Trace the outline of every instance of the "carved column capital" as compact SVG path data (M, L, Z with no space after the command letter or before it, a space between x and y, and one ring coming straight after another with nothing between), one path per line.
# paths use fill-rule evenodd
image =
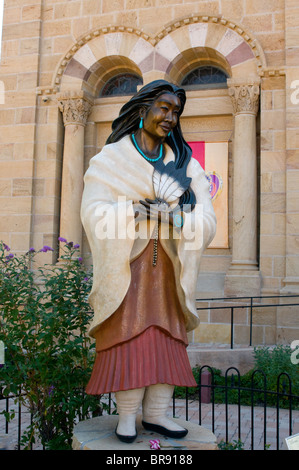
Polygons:
M259 96L260 92L259 81L244 81L228 80L229 94L231 96L234 114L251 114L256 115L258 111L259 101Z
M82 93L63 93L58 98L58 106L63 115L63 121L65 126L69 124L75 124L85 126L92 107L93 102Z

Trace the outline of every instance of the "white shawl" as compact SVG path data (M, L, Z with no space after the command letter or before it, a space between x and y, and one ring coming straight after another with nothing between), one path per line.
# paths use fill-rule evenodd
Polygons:
M93 336L100 324L116 311L127 293L131 281L130 262L138 256L148 244L150 237L142 238L136 236L133 203L146 198L155 199L152 179L154 167L140 155L131 142L130 136L126 136L119 141L105 146L100 153L93 157L84 178L84 188L81 211L81 218L89 243L93 259L93 286L89 297L89 301L94 310L94 316L88 333ZM197 280L202 253L212 240L216 230L216 219L209 192L209 184L203 170L197 161L191 158L186 175L192 178L191 186L196 196L197 204L193 211L184 215L184 224L179 236L171 239L167 236L168 224L161 224L160 241L165 251L171 259L173 264L179 298L185 317L187 332L195 328L199 325L195 302ZM174 161L174 154L167 144L164 162ZM148 226L149 222L145 220L139 223L139 233ZM109 222L109 236L104 236L103 232Z

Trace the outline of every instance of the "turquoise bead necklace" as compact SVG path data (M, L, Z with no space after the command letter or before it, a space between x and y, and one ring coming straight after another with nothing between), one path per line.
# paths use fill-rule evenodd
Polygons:
M136 141L134 134L132 134L132 139L135 146L137 150L147 161L151 162L155 162L162 158L163 154L163 145L161 144L159 155L158 157L153 159L146 156L139 147Z

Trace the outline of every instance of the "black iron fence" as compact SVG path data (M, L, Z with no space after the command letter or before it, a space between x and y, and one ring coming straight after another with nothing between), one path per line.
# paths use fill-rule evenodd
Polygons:
M267 418L271 411L271 445L273 450L273 420L275 420L275 449L280 451L282 440L292 435L294 431L299 432L299 396L292 393L292 380L288 373L282 372L276 377L276 386L268 389L266 374L260 370L251 371L251 377L247 378L248 386L242 385L240 371L234 367L229 367L224 374L224 383L216 383L215 372L210 366L205 365L200 368L198 387L195 395L193 391L192 404L196 403L198 407L198 425L207 426L207 413L203 413L203 407L210 405L208 423L213 433L215 433L219 418L219 405L221 409L222 421L224 415L225 429L217 436L226 444L230 444L232 436L242 447L244 436L243 429L246 435L250 434L250 449L255 451L255 409L259 407L259 420L263 425L262 437L263 441L262 446L264 450L269 448L269 437L268 430L269 422ZM185 420L189 420L190 389L186 388L185 409ZM280 417L282 413L287 417L284 421L284 426L282 431ZM245 408L249 412L242 423L242 412ZM236 412L234 417L228 412L232 404ZM174 396L173 407L173 416L176 416L176 399ZM205 374L209 375L210 380L202 379ZM285 425L287 419L287 429Z
M232 350L234 347L234 325L235 327L234 314L236 309L249 309L249 332L248 345L252 347L253 341L253 313L255 308L268 308L295 307L299 307L299 299L299 295L291 294L287 295L255 296L234 297L214 298L207 298L195 299L198 303L222 302L219 306L212 305L201 307L197 307L197 311L210 310L230 310L230 346ZM298 299L296 302L286 302L286 299L297 299ZM274 303L268 301L271 299L279 300L279 302ZM260 302L266 300L266 303ZM227 306L223 304L227 302Z
M255 410L259 408L259 427L262 419L262 449L269 449L269 438L271 437L271 449L281 450L281 441L295 432L299 433L299 396L293 394L293 385L289 374L283 372L278 375L275 388L269 389L266 374L260 370L253 371L248 384L243 386L239 371L234 367L228 368L224 375L224 382L218 384L216 379L214 369L206 364L200 368L197 388L185 388L185 398L180 398L175 394L173 400L173 416L177 418L179 403L182 414L181 418L190 421L190 409L192 405L192 421L211 430L217 436L218 442L227 445L233 441L238 441L242 449L244 437L244 430L246 435L250 432L250 445L243 449L250 450L256 450L255 438L256 428ZM32 416L17 402L15 418L9 423L4 416L0 414L0 438L3 433L7 436L14 432L15 449L21 450L21 437ZM0 396L0 409L8 414L12 397L6 398ZM105 397L107 406L107 412L111 413L114 402L113 397L109 396ZM275 421L275 442L273 442L273 421ZM281 417L284 413L284 428L281 427ZM242 414L244 409L248 411L245 419ZM236 411L232 418L231 407ZM219 419L222 423L222 427L219 431ZM269 431L269 415L271 423L271 428ZM287 428L285 425L286 418L288 422ZM32 445L34 450L37 445Z

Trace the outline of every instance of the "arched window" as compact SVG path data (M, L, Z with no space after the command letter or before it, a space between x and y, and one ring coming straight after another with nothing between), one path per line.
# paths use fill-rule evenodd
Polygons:
M196 68L189 73L187 75L182 81L181 86L196 88L221 88L227 86L227 80L228 76L226 72L219 68L214 66L209 65L207 66L201 66Z
M124 73L126 74L121 74L113 77L105 84L100 93L100 96L115 96L128 95L133 94L137 92L137 86L143 83L142 79L138 76L134 74L128 73Z

